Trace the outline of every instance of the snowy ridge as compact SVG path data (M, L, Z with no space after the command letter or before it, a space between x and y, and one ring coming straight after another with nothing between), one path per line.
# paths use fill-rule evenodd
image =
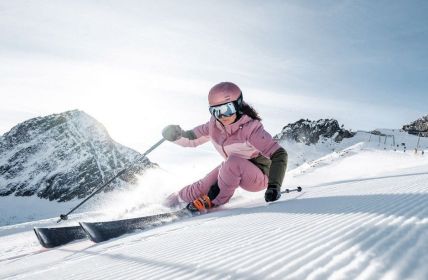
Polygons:
M141 158L141 154L112 140L105 128L92 117L81 111L74 110L67 112L31 119L16 126L0 137L0 213L0 225L5 225L41 219L51 217L77 203L67 204L56 203L66 201L83 199L106 181L132 163L133 167L107 187L105 191L114 189L129 188L130 183L136 183L136 175L155 165L146 158Z
M284 127L280 133L273 138L284 140L291 140L299 143L303 143L307 145L315 144L320 141L322 142L330 140L339 143L345 138L349 138L353 137L356 133L343 129L344 125L340 126L337 120L333 119L320 119L316 121L312 121L307 119L301 119L295 123L291 123Z
M343 150L337 152L333 152L329 154L318 159L303 163L303 164L296 168L290 171L289 173L295 176L297 176L300 174L306 173L311 171L315 169L316 167L323 166L330 164L334 161L339 159L343 157L350 156L355 154L362 149L365 144L361 142Z
M153 166L147 158L138 160L141 156L138 152L117 143L112 140L103 126L93 118L82 111L75 110L62 113L31 119L16 126L0 138L0 190L0 196L37 196L41 198L52 200L67 201L77 198L82 199L92 192L100 183L111 177L133 161L134 165L132 169L113 183L110 189L117 187L124 187L135 178L135 174Z
M323 157L330 155L335 158L336 153L341 153L352 150L354 145L361 143L365 143L361 145L362 150L364 147L376 149L409 152L415 152L416 147L419 154L424 150L428 149L428 138L408 134L407 132L396 129L379 129L377 130L381 135L375 135L369 132L363 131L358 131L353 137L344 139L340 142L336 142L331 138L321 138L321 140L314 144L310 145L287 140L280 141L281 145L287 150L289 157L288 170L294 169L300 166L305 166L315 164L313 161L324 161Z
M267 279L426 279L428 269L425 264L428 260L428 204L428 157L400 151L379 150L359 144L347 150L344 156L330 155L311 167L311 172L288 174L286 179L289 185L304 185L304 193L286 195L279 201L267 206L259 195L242 193L221 211L216 212L94 245L89 241L78 242L54 250L40 251L39 245L30 246L13 257L13 247L8 254L4 238L12 238L13 234L1 237L2 251L0 258L0 279L57 279L57 275L70 279L135 279ZM36 242L33 237L26 242Z

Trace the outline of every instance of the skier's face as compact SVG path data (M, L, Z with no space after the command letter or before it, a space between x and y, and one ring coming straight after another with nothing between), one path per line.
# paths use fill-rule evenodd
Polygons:
M235 121L237 117L237 116L238 115L234 114L228 117L223 116L218 120L224 125L229 125L235 122Z

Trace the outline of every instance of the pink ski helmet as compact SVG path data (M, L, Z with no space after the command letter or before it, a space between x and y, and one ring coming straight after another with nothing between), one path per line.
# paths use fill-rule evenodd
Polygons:
M215 106L223 104L230 102L234 102L237 110L239 110L242 104L242 93L240 89L236 84L229 82L221 82L210 89L208 96L209 106Z

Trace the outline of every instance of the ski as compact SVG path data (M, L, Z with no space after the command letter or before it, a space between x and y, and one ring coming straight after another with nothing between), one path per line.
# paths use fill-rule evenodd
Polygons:
M67 244L71 242L89 237L89 239L96 243L105 241L126 234L139 230L145 230L154 226L177 220L182 218L195 216L201 213L198 212L194 213L190 212L186 207L177 211L141 217L119 220L99 222L80 222L78 226L62 227L40 228L34 228L34 231L41 245L46 248L51 248ZM301 192L302 188L299 186L294 189L286 189L281 193Z
M133 231L146 229L152 226L170 221L176 220L183 217L190 217L194 215L185 208L177 211L135 218L102 222L83 222L78 225L80 226L56 227L37 227L33 229L40 244L45 248L52 248L64 245L74 241L84 239L89 237L93 242L101 242Z
M195 214L191 212L186 208L172 212L153 215L149 216L119 220L100 222L81 222L80 225L92 241L96 243L102 242L126 234L134 232L138 230L144 230L152 227L158 225L177 220L182 218L195 216Z
M34 228L34 231L41 245L46 248L51 248L59 246L64 245L73 241L83 239L87 237L85 231L79 226L70 226L68 227L63 227L41 228Z

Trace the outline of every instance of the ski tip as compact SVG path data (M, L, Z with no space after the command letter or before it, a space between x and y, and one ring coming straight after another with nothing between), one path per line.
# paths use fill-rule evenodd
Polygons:
M97 242L97 237L96 239L97 234L91 227L89 223L81 222L79 222L80 227L83 229L91 241L98 243Z
M38 230L40 229L36 227L34 228L33 229L38 240L41 246L45 248L51 248L54 246L50 246L46 241L47 241L45 236L43 235L42 231Z
M82 229L78 226L71 226L67 227L55 227L51 228L35 227L33 229L36 236L41 246L45 248L52 248L63 245L67 244L73 241L86 238L86 235Z
M80 227L82 228L91 241L95 242L96 243L102 242L107 240L111 238L105 237L103 233L99 231L95 224L96 223L83 222L79 222Z

